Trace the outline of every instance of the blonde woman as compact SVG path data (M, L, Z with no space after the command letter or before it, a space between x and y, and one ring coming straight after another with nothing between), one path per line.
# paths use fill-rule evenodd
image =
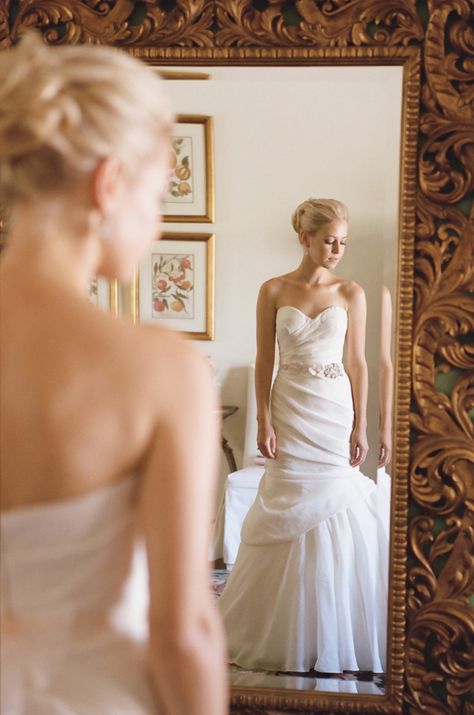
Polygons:
M222 715L226 710L224 641L221 626L208 591L207 552L217 453L215 397L207 364L190 345L165 330L131 324L94 307L87 298L89 280L96 275L125 281L157 235L161 196L167 184L171 112L159 80L151 70L117 49L94 47L47 48L37 37L27 37L18 47L0 54L0 176L2 192L10 209L11 235L1 260L2 312L1 335L2 517L2 712L6 715L142 715L154 713ZM129 572L135 532L144 536L149 570L149 640L143 647L124 635L113 617Z
M378 542L377 487L358 470L367 454L366 417L368 382L364 351L366 312L365 294L358 284L337 277L333 272L344 255L348 239L348 217L345 205L334 199L309 199L296 208L292 222L305 253L299 266L291 272L269 280L261 286L257 308L256 388L259 450L268 459L257 497L244 522L240 551L220 603L228 637L230 660L243 667L302 672L383 671L385 656L386 602L386 545ZM273 388L271 384L275 358L275 337L278 341L280 362Z

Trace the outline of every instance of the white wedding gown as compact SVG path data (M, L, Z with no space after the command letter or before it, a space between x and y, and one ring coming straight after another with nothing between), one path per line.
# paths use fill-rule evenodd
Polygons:
M3 715L151 715L156 713L141 644L130 636L134 626L137 636L145 624L146 602L134 601L136 609L131 615L135 623L127 622L124 599L133 557L136 477L128 478L80 497L19 508L2 514L1 600L2 604L2 671L1 687Z
M329 673L360 670L383 672L385 668L387 606L389 489L376 484L350 465L350 439L353 423L353 406L350 382L341 362L347 326L347 313L342 307L330 306L312 319L294 307L285 306L278 309L276 327L280 356L280 367L272 389L271 406L272 422L277 436L277 459L267 461L256 499L244 522L237 559L219 602L227 633L230 662L245 668L304 672L312 670Z

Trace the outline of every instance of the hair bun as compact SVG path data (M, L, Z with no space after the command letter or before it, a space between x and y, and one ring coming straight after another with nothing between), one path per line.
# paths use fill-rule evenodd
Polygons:
M309 233L314 233L324 224L334 221L348 221L348 211L346 205L335 199L318 199L310 198L299 204L293 213L291 221L295 232L299 234L303 230Z
M169 102L162 89L163 83L154 71L120 49L95 45L66 45L58 47L47 46L37 32L27 32L19 44L0 54L0 185L10 198L64 187L80 172L89 171L102 157L115 155L131 173L149 155L160 156L161 145L166 155L163 133L169 134L173 115Z
M305 212L305 208L304 204L307 202L303 202L305 203L300 204L293 213L291 221L292 221L292 225L296 233L300 234L301 228L301 224L302 218Z

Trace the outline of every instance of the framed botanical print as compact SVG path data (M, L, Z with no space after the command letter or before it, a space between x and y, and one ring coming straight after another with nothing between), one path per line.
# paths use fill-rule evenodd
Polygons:
M163 221L168 222L214 222L214 183L213 160L213 131L212 118L208 116L196 115L180 115L173 128L172 139L172 172L169 185L163 201Z
M149 254L141 264L132 285L132 304L135 321L156 323L184 333L193 339L210 340L214 338L214 234L178 233L165 233L161 240L154 242Z

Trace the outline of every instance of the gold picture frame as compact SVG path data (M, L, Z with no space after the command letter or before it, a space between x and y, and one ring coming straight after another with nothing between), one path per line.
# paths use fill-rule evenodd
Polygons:
M215 218L214 161L213 138L213 122L212 117L203 115L179 115L173 129L172 137L173 157L174 164L168 191L164 198L162 214L164 223L187 222L199 223L206 222L213 222Z
M88 295L90 301L99 308L111 312L116 318L119 314L119 289L117 280L110 281L105 278L99 276L90 280Z
M215 236L211 233L163 233L161 240L154 242L149 254L136 271L131 286L131 295L132 317L135 322L149 322L162 325L183 333L189 338L196 340L214 340L214 290Z

